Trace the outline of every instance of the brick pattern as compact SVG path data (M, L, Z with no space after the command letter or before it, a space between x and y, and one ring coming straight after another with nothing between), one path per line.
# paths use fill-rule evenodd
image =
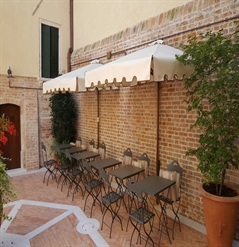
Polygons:
M94 59L100 59L103 64L135 51L144 47L149 43L158 39L163 39L165 44L178 48L181 42L186 42L188 35L197 35L201 32L210 31L218 31L222 27L229 36L234 30L234 20L238 19L239 9L239 0L225 0L199 1L195 0L180 7L171 10L137 24L102 40L74 51L71 60L73 69L84 66ZM109 91L103 90L99 92L99 141L105 141L107 148L107 155L119 158L127 147L131 148L135 159L143 152L147 152L151 160L150 172L154 174L156 170L157 112L157 83L148 83L148 84L130 88L121 88L115 91ZM195 115L186 113L186 105L182 102L185 98L185 92L183 82L177 81L167 81L159 83L159 99L159 158L161 166L165 167L172 159L177 159L184 169L181 214L200 223L204 223L201 198L198 187L201 182L201 175L197 168L197 162L195 158L185 156L186 150L191 147L196 147L199 133L190 129L190 125L194 122ZM83 137L83 144L93 138L97 139L97 121L97 92L92 92L76 94L76 98L79 103L79 117L78 134ZM231 168L227 174L227 181L239 184L239 171ZM106 55L108 51L112 51L112 58L107 60Z
M21 162L22 168L29 170L34 170L39 168L39 132L40 130L38 124L38 103L39 99L38 95L41 90L36 79L37 78L16 77L9 79L5 75L0 75L0 94L2 95L0 99L0 104L7 104L5 103L14 104L20 106L21 122L21 133L19 133L21 137Z
M42 182L44 172L38 172L36 173L14 177L12 181L16 190L17 200L28 200L54 203L75 206L79 206L83 211L84 203L81 193L77 193L73 202L71 196L67 196L67 186L65 185L62 192L56 185L55 180L50 179L48 186ZM93 242L90 235L77 232L76 227L80 220L72 213L67 217L58 222L32 238L30 241L31 246L37 247L48 246L46 247L67 246L101 246ZM12 220L11 224L7 230L7 233L13 233L23 235L39 227L55 217L63 213L62 209L51 208L32 205L22 205L19 209L16 217ZM110 246L118 247L129 246L131 234L133 230L133 226L130 222L126 232L128 214L122 204L119 213L123 221L123 231L121 231L119 222L115 221L113 225L112 238L109 238L109 228L105 226L101 229L102 212L98 203L93 208L93 212L92 217L96 219L100 222L100 227L98 231L108 244ZM175 239L170 243L166 235L162 234L160 246L165 247L207 247L207 236L181 223L182 232L180 232L177 223L175 226ZM158 230L154 229L151 236L157 245L161 234ZM134 246L140 247L145 246L145 240L140 241L136 244L137 236L136 232L133 239ZM105 219L108 224L112 222L111 214L107 213ZM6 214L13 208L11 206L3 208ZM84 213L87 217L90 217L90 211L87 207ZM154 226L158 226L158 217L155 215ZM172 227L172 221L169 219L169 227ZM91 198L87 203L92 203ZM172 232L169 231L171 237Z
M194 119L193 114L186 113L185 106L182 101L185 95L182 82L161 82L159 94L160 103L159 112L160 116L159 127L159 150L156 149L157 98L157 84L153 83L130 88L121 88L115 91L100 91L97 97L97 91L75 94L78 106L79 119L78 124L78 136L81 136L85 145L93 138L97 144L99 131L99 141L105 141L107 148L106 155L118 158L122 158L123 151L129 146L132 150L135 159L143 152L147 152L151 160L150 173L156 173L156 156L157 150L162 168L173 159L178 159L184 170L181 213L189 218L204 223L202 211L201 198L198 191L201 176L196 167L196 159L185 157L185 151L192 146L196 146L198 133L188 130ZM223 27L228 36L233 30L233 21L238 19L239 9L239 0L210 0L199 1L195 0L180 7L171 10L137 24L102 40L74 51L71 60L73 70L88 64L92 60L99 58L103 64L142 48L154 40L163 39L164 43L177 48L190 35L195 35L208 30L216 31ZM28 170L38 169L42 165L39 147L40 142L43 141L49 150L52 139L50 132L51 126L49 108L49 95L42 95L42 91L35 89L40 87L37 78L21 77L15 77L10 80L12 88L9 87L9 79L4 75L0 75L0 104L11 103L21 107L21 133L22 155L22 166ZM239 171L231 168L227 174L227 180L239 185ZM107 61L106 54L110 50L113 55L111 59ZM99 124L97 121L99 105Z

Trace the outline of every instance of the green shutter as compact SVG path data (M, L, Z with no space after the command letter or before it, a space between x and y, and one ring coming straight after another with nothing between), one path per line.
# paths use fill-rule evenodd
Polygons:
M42 24L41 27L41 47L42 61L41 59L42 74L41 76L45 78L50 78L50 55L51 57L50 50L50 26L49 26Z
M51 28L51 59L50 63L51 71L51 78L54 78L58 76L59 75L58 66L59 57L58 52L59 49L58 44L58 28L52 27Z

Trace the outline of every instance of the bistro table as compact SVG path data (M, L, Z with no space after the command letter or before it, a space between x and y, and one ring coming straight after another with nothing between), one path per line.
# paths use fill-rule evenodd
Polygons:
M72 158L76 159L79 163L80 162L85 159L87 160L93 158L100 156L100 154L92 151L86 151L84 152L72 154Z
M82 152L88 150L86 148L78 147L72 147L68 149L67 149L70 154L73 154Z
M126 165L119 168L113 170L109 172L109 174L115 177L117 182L117 180L122 182L124 180L136 175L141 174L139 173L144 172L144 169L142 168L131 165Z
M68 149L74 147L73 145L69 144L58 144L54 146L53 145L53 149L56 149L57 148L61 150L66 149Z
M175 181L158 176L154 175L153 175L146 178L136 182L135 183L135 184L139 190L140 188L142 192L145 193L146 196L149 200L152 205L154 210L159 218L160 221L162 214L164 223L163 221L162 227L164 227L170 243L171 243L170 235L169 234L167 224L167 219L168 218L164 217L165 213L165 209L160 201L161 214L159 216L153 205L153 204L148 197L148 196L152 196L154 197L158 195L165 190L168 189L175 184ZM161 237L160 235L159 244L160 244ZM161 229L161 235L163 231Z
M127 179L128 179L136 175L138 175L142 172L144 172L144 170L145 169L141 168L131 165L126 165L119 168L109 171L109 173L108 174L114 177L115 177L117 185L117 190L124 195L126 194L127 188L125 184L124 185L124 180ZM123 200L126 210L128 212L126 204L123 196Z
M117 166L117 165L121 164L121 161L118 160L113 158L106 158L104 159L96 160L92 162L90 162L90 166L97 170L98 172L101 169L105 169Z

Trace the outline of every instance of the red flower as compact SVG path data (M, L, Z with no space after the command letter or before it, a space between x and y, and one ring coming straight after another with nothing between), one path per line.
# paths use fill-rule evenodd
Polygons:
M9 119L7 116L6 118L4 114L0 117L0 146L1 148L1 144L6 145L8 140L8 139L5 135L5 131L9 133L11 135L16 135L16 130L12 121L11 123ZM2 155L2 151L0 149L0 156Z
M6 137L4 132L1 132L0 135L0 142L2 142L4 146L5 144L6 146L6 144L8 140L8 138Z
M17 135L16 134L16 130L12 122L10 122L10 123L6 130L8 132L11 134Z

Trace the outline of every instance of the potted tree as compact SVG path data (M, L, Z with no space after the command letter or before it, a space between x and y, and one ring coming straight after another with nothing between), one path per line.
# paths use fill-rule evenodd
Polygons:
M188 150L186 154L195 156L198 160L198 169L202 172L203 182L200 190L202 195L204 210L205 222L207 231L208 243L210 247L231 247L235 230L237 214L239 213L239 200L238 191L227 183L227 169L237 169L239 161L239 151L238 147L239 129L239 62L238 58L239 50L239 34L237 30L229 37L226 37L223 30L216 33L208 32L197 37L193 36L188 38L188 43L181 46L184 51L183 55L176 58L185 65L190 65L194 67L194 73L189 77L185 79L185 85L187 98L186 101L189 111L195 111L197 115L196 120L191 127L200 129L200 134L197 148Z

